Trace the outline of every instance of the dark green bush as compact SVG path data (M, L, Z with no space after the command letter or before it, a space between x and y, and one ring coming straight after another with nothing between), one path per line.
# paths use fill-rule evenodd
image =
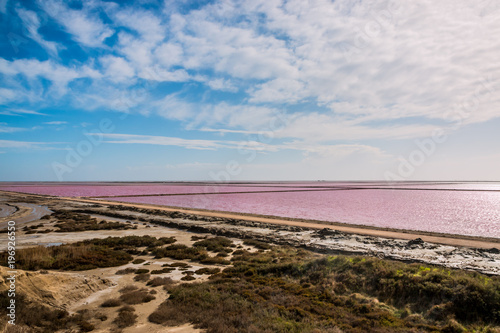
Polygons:
M16 266L21 269L28 270L50 269L63 270L86 270L98 268L120 266L125 264L132 260L131 256L125 252L113 250L109 248L100 246L86 245L79 243L74 244L46 247L41 246L16 250ZM7 256L5 251L0 254L0 261L5 264Z

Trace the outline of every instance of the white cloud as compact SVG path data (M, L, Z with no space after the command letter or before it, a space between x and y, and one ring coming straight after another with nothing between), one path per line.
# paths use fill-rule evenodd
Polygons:
M162 65L169 69L172 66L178 65L182 65L182 61L184 56L182 47L180 45L172 43L164 43L156 49L154 53L157 61Z
M42 148L39 146L47 144L46 143L38 142L26 142L22 141L4 140L0 140L0 147L3 148L20 148L31 149L35 149Z
M302 152L306 156L306 160L328 159L344 159L356 155L362 154L374 156L378 159L394 159L391 155L376 147L358 144L348 144L326 145L311 144L304 141L298 141L279 143L265 143L260 141L252 140L237 141L231 140L186 139L175 137L158 136L123 134L94 134L102 136L107 139L105 143L124 144L140 144L164 146L173 146L182 147L187 149L206 150L217 150L222 149L245 150L259 152L275 152L283 150L292 150Z
M178 97L176 93L171 95L168 95L162 99L155 102L153 104L154 109L156 113L165 118L169 119L182 120L186 120L193 117L197 113L196 106L191 103L186 102Z
M35 41L47 50L53 55L57 55L59 47L60 49L62 46L54 42L45 40L39 33L38 30L41 26L39 17L38 17L37 13L22 8L18 8L16 11L23 22L24 27L26 28L29 34L29 37Z
M229 80L227 80L220 78L216 79L215 79L207 81L207 85L213 90L227 91L230 92L235 92L239 89Z
M171 39L165 47L172 56L171 63L190 70L210 70L243 80L258 79L264 81L247 89L250 103L293 103L311 99L321 106L330 106L337 112L367 119L394 119L408 117L443 118L446 111L467 96L473 96L481 80L492 74L500 74L494 59L500 55L500 48L495 46L494 32L500 32L500 26L496 21L481 14L485 6L458 6L453 2L394 3L385 1L352 3L347 1L316 0L307 3L297 0L289 1L216 2L184 15L173 13L170 18ZM468 118L468 122L483 121L496 117L494 103L482 101L483 107ZM208 85L215 89L219 86L208 80Z
M166 146L176 146L183 147L188 149L207 150L214 150L223 147L219 142L210 140L193 140L174 137L152 136L142 135L120 134L95 134L97 135L101 135L109 139L106 143L129 144L144 144Z
M61 0L40 1L40 6L57 20L82 46L99 48L99 58L84 65L61 65L54 59L43 61L24 59L9 61L0 58L0 70L9 81L0 90L0 103L27 100L38 102L49 96L39 78L50 80L57 98L69 92L68 84L82 78L92 79L71 93L72 105L91 110L101 108L141 114L157 114L169 120L181 121L187 128L221 128L220 133L254 133L267 129L281 111L287 123L274 134L276 138L308 143L326 144L335 141L409 139L428 135L440 125L457 120L456 114L463 115L462 124L485 122L499 116L500 68L496 65L500 52L496 37L500 32L500 25L495 15L487 15L491 4L475 4L448 0L437 3L428 0L404 3L385 1L312 0L307 2L296 0L215 1L188 12L176 10L174 1L161 13L129 6L93 1L84 2L82 10L71 9ZM34 12L19 8L18 13L27 27L31 37L49 50L57 50L56 46L46 43L38 32L40 20ZM240 92L234 100L226 101L208 92L196 101L200 82L209 90ZM185 82L180 92L155 89L157 82ZM104 47L103 41L117 30L118 42L112 48ZM20 74L33 88L30 97L17 79ZM102 8L113 23L104 23L99 14Z
M436 125L421 125L417 124L399 125L384 124L376 126L360 125L355 122L350 121L330 115L314 113L300 114L291 117L286 127L276 133L277 137L299 138L313 142L317 142L337 140L355 140L378 139L408 139L432 135L433 131L442 128Z
M113 31L110 27L103 23L96 13L92 10L93 1L83 2L83 10L75 10L68 8L64 2L57 0L44 0L39 2L40 7L44 9L47 13L59 22L65 28L67 32L73 35L76 41L86 46L93 47L102 47L104 40L112 35Z
M99 72L87 66L82 66L79 68L72 68L61 65L51 60L41 61L34 59L18 59L10 61L0 58L0 73L10 76L21 74L30 79L46 78L52 82L54 90L61 94L65 94L68 83L78 78L86 77L91 78L98 78L101 76ZM10 96L7 91L2 96Z
M49 122L44 122L44 124L51 125L63 125L68 123L65 121L51 121Z
M11 89L4 88L0 88L0 103L5 104L9 102L15 101L19 97L17 92ZM1 61L0 63L0 72L1 70ZM2 60L1 58L0 61Z
M115 20L115 24L125 26L139 33L142 39L153 44L156 44L164 39L166 34L166 29L162 24L160 18L151 12L143 10L139 10L134 8L135 9L128 9L115 11L112 16Z
M275 79L259 85L253 88L249 89L250 98L249 101L253 103L279 102L284 103L295 103L307 97L308 95L304 83L297 80L293 80L280 78Z
M125 80L129 79L135 76L135 71L124 58L108 55L107 56L101 57L100 60L104 68L105 74L113 81L119 82Z
M6 123L0 123L0 133L10 133L22 131L26 130L25 128L13 127L8 126L8 124Z
M249 130L263 129L265 130L271 127L274 119L280 116L280 112L278 109L264 106L242 105L232 105L225 102L221 102L216 104L202 104L197 106L197 113L190 125L194 127L201 125L204 127L208 126L223 125L233 128L239 128Z
M8 108L10 109L1 110L0 113L2 115L16 116L27 115L39 115L46 116L46 114L41 113L37 111L22 109ZM0 94L1 96L1 91Z
M128 33L122 32L119 34L119 38L120 52L133 64L135 68L139 70L144 67L151 66L153 63L151 50L153 46L151 43L152 42L144 41Z
M291 146L287 147L275 146L256 141L246 140L248 141L217 140L195 139L187 139L175 137L141 135L123 134L99 134L95 134L108 139L106 143L123 144L142 144L162 146L174 146L197 150L241 149L243 146L247 149L251 149L257 152L262 152L277 151L281 148L286 149L296 149Z

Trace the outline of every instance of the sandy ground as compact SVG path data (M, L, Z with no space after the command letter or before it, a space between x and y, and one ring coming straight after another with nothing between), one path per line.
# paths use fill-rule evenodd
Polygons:
M135 274L117 275L116 271L130 267L135 268L144 268L152 271L161 269L162 265L183 262L190 266L186 268L179 268L169 273L151 275L151 277L169 277L175 281L181 281L184 271L194 271L205 267L214 268L212 267L226 268L223 266L205 265L197 263L168 259L170 258L155 259L150 256L135 256L136 259L145 259L144 263L136 264L131 263L122 266L85 271L78 273L89 277L94 276L111 281L113 286L95 293L73 304L67 309L72 313L81 310L97 311L101 314L105 314L107 318L103 323L98 320L92 321L98 328L92 332L109 332L114 326L112 322L116 318L119 307L113 308L103 308L99 306L106 300L120 297L119 291L122 287L133 285L139 288L145 288L156 291L155 300L142 304L134 305L136 315L138 315L137 324L122 331L126 333L155 332L167 332L190 333L204 332L188 324L175 327L166 327L149 322L148 317L168 297L168 293L164 291L162 286L156 287L146 286L145 282L137 282L133 280ZM142 235L148 234L157 237L175 237L178 244L192 245L195 241L191 240L193 233L165 228L152 229L142 226L136 230L115 231L111 233L99 235L93 232L82 232L77 234L84 234L85 238L97 237L120 236L129 234ZM194 274L195 280L191 282L201 282L208 280L208 275L202 275ZM235 244L242 244L241 240L233 239ZM70 242L75 238L67 238ZM64 237L70 235L60 235ZM131 231L136 233L128 233Z
M174 211L211 217L218 217L265 223L320 229L326 228L347 233L397 239L411 240L416 238L420 238L426 242L456 246L464 246L476 248L496 248L500 247L500 240L482 239L479 237L462 237L458 235L428 235L424 233L409 231L391 231L373 228L365 228L361 227L327 223L320 223L317 221L304 221L267 217L263 217L254 215L202 210L188 209L147 204L128 203L122 202L87 199L60 198L65 200L92 203L109 204L114 205L119 204L125 206L149 209L158 209L166 211Z
M162 286L156 287L146 287L145 282L136 282L133 280L134 274L122 275L115 275L116 271L128 267L154 269L160 269L161 265L165 263L170 263L174 261L168 259L150 261L151 257L139 257L147 260L144 264L130 264L118 267L92 270L83 272L86 275L96 275L102 278L112 281L113 286L95 293L86 298L82 299L68 308L69 312L73 313L80 310L88 310L100 315L104 315L108 318L103 321L98 319L91 321L97 328L92 332L109 332L116 326L112 323L118 314L117 310L121 307L105 308L99 307L103 302L110 299L119 298L120 294L119 290L126 286L132 285L141 288L146 288L150 291L155 290L155 299L147 303L133 305L135 311L134 313L138 316L136 325L123 329L122 333L157 332L173 332L190 333L203 332L202 330L196 329L190 324L174 327L166 327L149 322L148 317L164 300L168 298L168 293L163 290ZM175 275L182 277L182 274L169 274L156 275L161 277L168 276L174 278ZM197 269L193 266L190 270ZM201 280L207 279L203 276Z

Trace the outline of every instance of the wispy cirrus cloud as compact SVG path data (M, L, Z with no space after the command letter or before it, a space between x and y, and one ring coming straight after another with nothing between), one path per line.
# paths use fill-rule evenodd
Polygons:
M68 150L65 148L63 148L56 146L63 143L58 142L32 142L12 140L0 140L0 148L24 149L33 150Z
M87 47L103 47L103 41L113 34L113 30L100 19L99 14L99 8L94 7L99 3L92 1L82 2L83 8L80 10L73 9L68 7L65 2L57 0L38 1L41 8L63 26L67 32L74 37L76 41Z
M49 122L45 122L42 124L51 125L62 125L67 124L67 121L51 121Z
M25 128L13 127L7 125L9 124L5 123L0 123L0 133L12 133L17 132L24 131L26 130Z
M36 12L28 10L21 8L17 8L17 14L21 19L25 28L27 29L30 38L32 39L44 48L53 55L57 57L59 48L63 50L64 46L52 41L48 41L37 31L41 28L41 23L39 18Z
M6 109L0 110L0 115L17 116L22 116L35 115L46 116L46 114L37 111L31 110L22 109L12 108L8 108Z
M141 135L123 134L112 134L92 133L93 135L102 136L107 139L105 142L119 144L140 144L164 146L174 146L198 150L215 150L221 148L237 148L236 142L229 142L214 140L187 139L175 137Z
M104 142L114 144L138 144L164 146L174 146L197 150L216 150L220 149L245 150L252 150L256 152L274 152L286 150L294 150L321 157L335 158L339 158L359 153L375 155L382 158L394 158L390 155L379 148L360 144L340 144L322 145L298 140L278 143L265 143L253 140L244 140L240 141L234 140L183 139L185 138L160 136L121 134L110 133L112 134L92 133L94 135L105 138Z

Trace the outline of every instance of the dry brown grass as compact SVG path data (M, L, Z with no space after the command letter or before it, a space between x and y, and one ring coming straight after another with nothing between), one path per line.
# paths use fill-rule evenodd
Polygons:
M134 277L134 281L141 282L145 282L149 280L150 278L150 274L148 273L144 273L142 274L138 274Z
M101 304L101 307L117 307L121 305L123 305L122 304L121 300L117 299L109 299L105 301Z
M160 286L167 286L171 285L175 283L171 278L167 277L156 277L147 282L148 287L149 286L155 287Z
M146 303L151 301L155 299L155 296L151 295L148 291L147 289L143 288L143 289L124 292L120 297L120 299L123 303L131 305L136 304Z
M135 309L134 308L129 306L125 306L120 309L118 315L113 322L118 328L124 328L129 327L135 324L137 320L138 316L134 313Z

